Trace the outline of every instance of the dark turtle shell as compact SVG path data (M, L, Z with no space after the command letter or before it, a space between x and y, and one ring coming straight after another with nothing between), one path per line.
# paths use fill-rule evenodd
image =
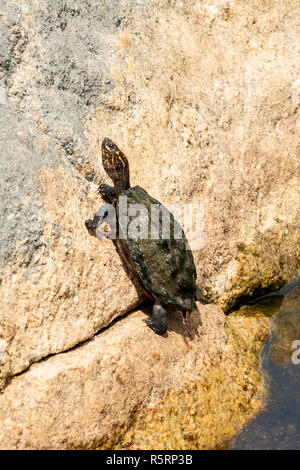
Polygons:
M169 306L177 307L184 310L191 311L195 306L196 278L196 271L192 251L189 249L187 241L182 229L181 238L174 238L174 228L178 230L180 226L166 207L153 198L142 187L136 186L122 191L119 196L127 196L128 220L128 236L123 238L131 257L128 261L129 266L134 264L138 275L147 291L151 293L153 297L163 304ZM130 235L130 230L135 224L139 225L141 213L138 213L134 216L130 216L131 209L134 204L143 204L147 211L142 217L148 212L148 217L149 225L145 224L148 229L149 238L135 238ZM162 238L162 216L157 217L157 222L151 224L152 228L157 235L160 234L159 238L153 239L150 228L151 214L151 205L158 205L163 216L170 219L170 234L166 238ZM120 233L122 230L122 222L120 219Z

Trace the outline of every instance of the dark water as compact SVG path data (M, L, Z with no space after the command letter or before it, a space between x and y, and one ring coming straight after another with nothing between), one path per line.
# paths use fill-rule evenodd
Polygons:
M261 355L262 369L270 391L265 410L260 414L233 440L229 449L300 449L300 365L293 364L292 357L294 352L294 360L300 359L300 286L284 297L274 297L263 300L254 306L246 307L251 315L251 309L258 309L265 314L272 317L275 326L275 330L266 341ZM298 346L293 348L294 340L299 340Z

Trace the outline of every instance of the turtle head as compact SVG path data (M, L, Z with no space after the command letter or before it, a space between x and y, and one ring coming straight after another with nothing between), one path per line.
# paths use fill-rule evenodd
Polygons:
M103 166L106 172L112 180L117 194L119 194L121 191L130 187L129 172L129 166L128 161L126 157L120 149L108 138L104 138L102 145L102 160Z

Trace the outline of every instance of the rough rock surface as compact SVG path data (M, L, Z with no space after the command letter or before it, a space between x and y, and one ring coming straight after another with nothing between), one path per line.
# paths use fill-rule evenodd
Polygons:
M211 421L209 412L205 419L205 432L196 434L199 447L206 447L206 434L213 435L208 442L214 445L229 437L262 406L261 400L264 389L258 369L258 356L268 325L252 329L248 321L249 331L246 336L255 342L255 349L249 342L239 341L225 329L225 316L218 306L199 306L201 313L193 313L184 326L179 316L170 319L170 329L167 338L152 334L151 330L141 321L146 315L139 311L120 320L85 344L71 351L56 355L30 367L26 373L14 378L0 397L0 447L8 449L53 449L115 447L131 426L146 409L150 412L164 399L164 404L170 400L168 396L171 390L180 393L181 408L186 403L189 410L191 398L189 388L190 382L198 384L199 395L197 404L200 410L212 410L212 403L218 402L217 411ZM168 429L171 434L177 417L173 407L173 427L168 428L168 419L162 420L162 430ZM165 435L160 444L165 448L174 448L174 436L168 442ZM192 426L196 410L192 413L186 413L185 425L189 419ZM218 415L219 426L217 430L215 419ZM152 420L152 431L156 421Z
M262 316L249 316L245 318L240 312L236 312L225 321L225 342L221 348L221 353L213 356L213 360L208 366L208 371L202 370L203 378L193 380L194 372L190 374L189 381L181 387L172 389L160 400L137 412L133 423L125 434L119 433L117 441L110 440L106 446L108 448L112 445L117 448L136 449L203 449L226 448L230 443L232 437L239 433L244 425L265 407L268 387L261 374L260 361L261 350L265 339L271 328L270 320ZM201 318L213 312L205 307ZM206 321L202 327L206 328Z
M109 19L101 5L81 4L79 12L60 1L55 7L51 2L13 4L4 1L0 8L1 41L0 85L5 88L6 100L0 102L1 140L0 180L1 220L0 237L0 287L1 309L0 326L1 348L3 359L0 368L0 387L11 376L27 368L29 364L49 355L65 350L90 337L114 319L136 306L139 301L139 295L127 276L110 242L99 243L88 235L83 220L91 215L99 203L96 186L90 184L74 165L69 144L73 135L72 148L84 133L87 110L94 111L92 95L98 96L101 90L105 93L102 80L104 72L95 53L111 54L92 27L95 21L103 33L103 22L109 25L118 19L112 8ZM71 42L71 33L66 33L60 42L58 36L63 31L64 15L80 19L96 36L96 45L80 44L75 34L80 34L80 25L70 27L75 36ZM71 52L76 55L72 74ZM66 38L70 43L70 48L64 46ZM86 88L80 91L84 83Z
M4 383L6 378L23 370L32 362L48 355L65 350L88 338L111 322L116 316L124 314L138 303L138 294L122 268L122 265L109 240L101 244L87 234L82 217L83 209L88 214L89 206L87 196L89 189L85 181L64 158L63 151L54 144L51 139L7 105L0 110L1 142L6 157L0 159L1 181L0 198L6 202L0 213L1 228L0 232L1 242L0 254L2 259L0 291L1 303L1 317L0 324L1 350L5 352L5 360L1 367L0 377Z
M64 351L89 338L138 304L141 298L124 271L111 243L92 239L82 224L98 207L97 184L108 180L101 166L100 145L103 136L110 136L129 157L133 184L139 184L165 204L203 203L204 211L204 239L200 249L194 251L203 301L217 303L226 311L251 294L279 287L288 280L300 259L300 170L297 122L300 101L299 60L297 53L295 1L285 0L271 3L255 0L246 4L241 0L212 0L207 2L143 1L115 1L69 0L53 2L49 0L2 0L0 7L0 276L0 388L6 385L11 377L43 358Z

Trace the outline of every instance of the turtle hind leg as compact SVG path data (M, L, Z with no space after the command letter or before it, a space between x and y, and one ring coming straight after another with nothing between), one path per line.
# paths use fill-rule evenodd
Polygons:
M167 329L167 325L166 310L159 303L155 302L152 312L152 316L144 320L151 329L156 333L160 335L162 335L166 333Z
M98 192L101 196L103 200L112 203L116 198L116 192L114 188L113 187L106 184L100 184L99 189L98 187Z

